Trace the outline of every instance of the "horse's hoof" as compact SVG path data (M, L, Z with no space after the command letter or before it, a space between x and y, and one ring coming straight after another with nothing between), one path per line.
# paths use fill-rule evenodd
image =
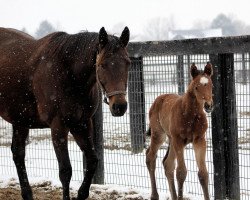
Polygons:
M158 194L156 195L151 195L151 198L149 199L154 200L159 200L159 195Z
M33 197L32 193L25 193L27 194L22 194L22 196L23 200L34 200Z
M34 200L32 196L23 196L23 200Z
M89 191L85 191L85 192L78 191L78 195L76 199L77 200L84 200L88 198L89 196Z

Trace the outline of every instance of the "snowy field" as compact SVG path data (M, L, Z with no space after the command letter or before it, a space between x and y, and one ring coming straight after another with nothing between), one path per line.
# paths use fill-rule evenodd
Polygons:
M145 149L140 154L132 154L130 150L130 131L129 110L123 117L117 118L111 117L108 108L104 103L103 107L104 115L104 143L105 149L104 153L105 173L105 186L95 185L92 186L91 192L93 199L99 199L97 197L93 197L98 191L107 195L114 194L120 194L115 199L149 199L150 195L150 181L145 162ZM26 153L26 163L28 175L31 183L35 184L47 182L54 187L59 187L58 168L57 162L50 138L50 134L49 130L32 130L28 142ZM236 84L238 124L240 171L241 199L250 199L250 173L249 175L250 165L249 159L250 151L250 102L249 85ZM10 148L11 142L11 127L0 119L0 187L4 188L14 186L16 187L17 177ZM178 89L177 85L169 82L165 84L155 82L153 79L159 80L157 76L161 76L161 80L171 80L168 76L169 72L162 73L161 68L156 72L146 71L148 77L152 76L152 80L145 83L145 108L147 112L151 104L157 95L164 93L176 93ZM198 181L196 164L191 144L186 149L185 155L188 174L184 187L185 197L192 200L202 199L202 193L200 185ZM82 160L82 155L72 137L69 135L69 145L71 162L73 169L73 174L71 183L72 193L74 195L83 179ZM161 200L169 198L167 181L165 177L161 162L166 152L166 144L164 144L158 154L156 175L158 189L161 195ZM207 165L209 173L209 187L210 195L213 196L213 175L213 161L211 131L211 123L207 132L208 149L207 147ZM107 197L100 197L100 199L112 199ZM148 125L148 116L146 121ZM210 122L210 115L208 117Z

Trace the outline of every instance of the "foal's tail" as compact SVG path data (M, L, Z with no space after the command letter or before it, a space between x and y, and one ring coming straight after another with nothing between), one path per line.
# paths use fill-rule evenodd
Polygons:
M146 145L146 137L152 136L151 135L151 128L149 127L144 134L144 148L148 147Z

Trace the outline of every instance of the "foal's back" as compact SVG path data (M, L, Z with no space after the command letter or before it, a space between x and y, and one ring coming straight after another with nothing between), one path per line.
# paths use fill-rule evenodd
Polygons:
M181 100L181 96L176 94L164 94L157 97L151 107L149 113L150 123L150 127L152 128L158 132L164 132L168 134L169 136L169 131L168 131L171 125L172 113L176 111L175 107L176 108L178 108L178 104L180 104Z

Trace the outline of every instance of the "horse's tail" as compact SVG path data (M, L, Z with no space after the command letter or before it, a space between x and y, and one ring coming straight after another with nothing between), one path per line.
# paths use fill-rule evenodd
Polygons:
M151 128L149 127L145 133L146 136L151 136Z

